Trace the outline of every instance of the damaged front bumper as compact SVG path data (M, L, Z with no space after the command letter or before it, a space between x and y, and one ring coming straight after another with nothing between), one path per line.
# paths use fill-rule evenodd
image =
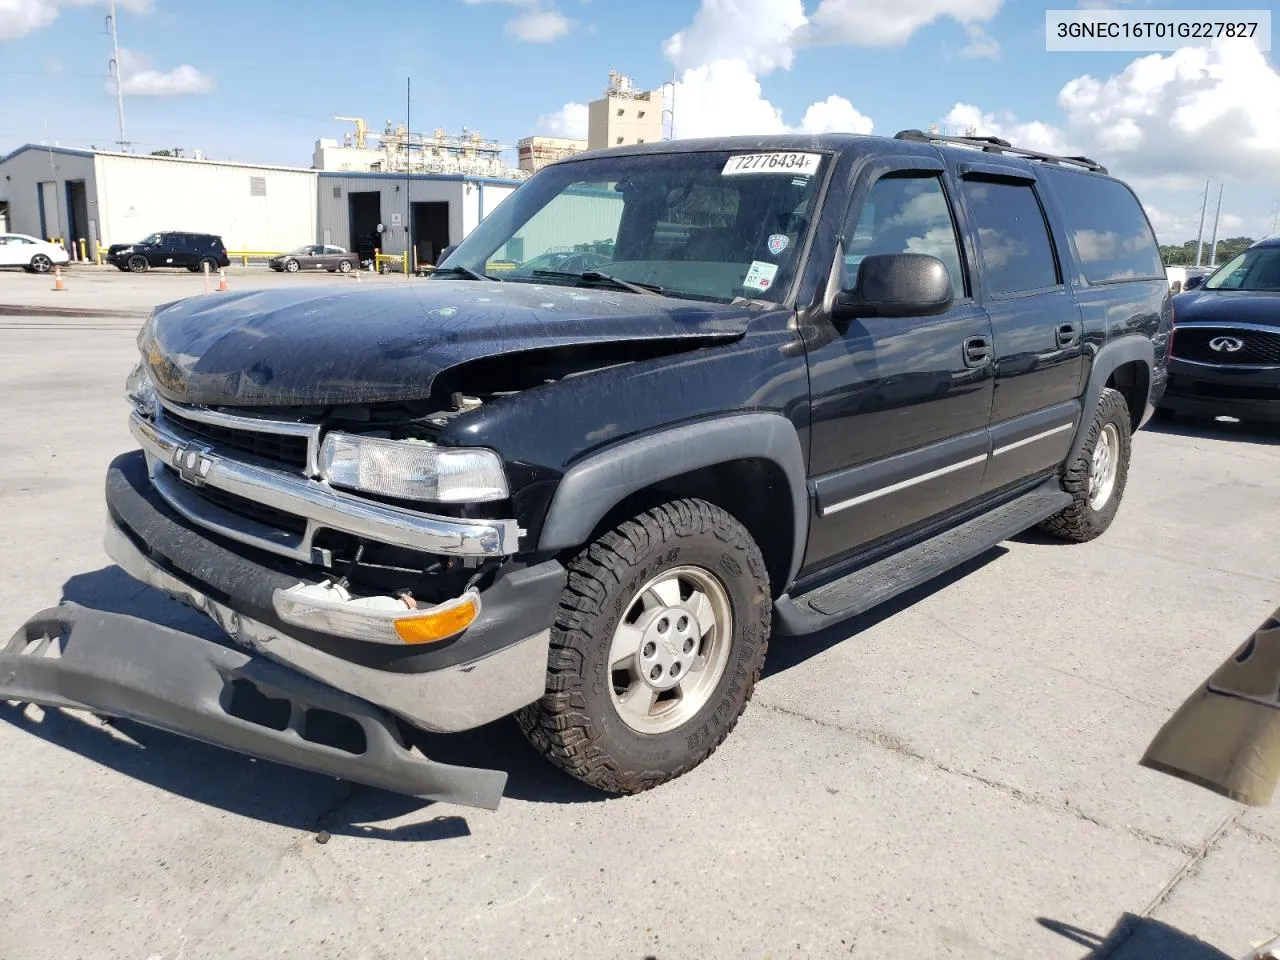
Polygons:
M500 801L507 777L504 772L435 763L405 744L393 718L370 703L317 682L259 656L137 618L65 604L33 616L0 652L0 699L77 709L123 718L263 759L426 799L494 809Z

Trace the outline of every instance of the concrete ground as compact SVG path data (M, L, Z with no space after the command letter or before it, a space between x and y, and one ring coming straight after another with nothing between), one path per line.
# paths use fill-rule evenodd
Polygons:
M1252 810L1136 766L1146 744L1168 715L1280 602L1280 435L1221 423L1150 428L1137 437L1129 488L1114 528L1092 545L1062 545L1027 534L929 587L826 636L776 642L755 699L723 748L692 774L640 797L605 800L542 763L509 721L431 745L441 758L510 769L509 793L498 812L432 805L263 763L129 724L0 704L0 957L26 960L261 957L462 958L1103 957L1197 960L1237 956L1280 929L1280 806ZM0 638L61 598L205 630L198 617L119 573L102 553L102 473L111 456L130 447L120 387L132 364L141 310L201 290L200 277L72 269L58 294L50 278L0 273ZM337 277L288 278L253 269L229 271L231 286L309 282L324 286L357 282ZM364 283L421 282L365 276Z

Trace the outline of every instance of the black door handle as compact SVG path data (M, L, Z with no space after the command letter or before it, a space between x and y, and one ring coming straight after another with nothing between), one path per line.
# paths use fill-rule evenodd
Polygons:
M971 367L980 367L989 362L992 356L992 345L989 337L983 336L973 336L965 339L963 346L963 357L965 365Z
M1078 337L1077 328L1075 323L1060 323L1056 330L1056 343L1059 348L1065 348L1074 345Z

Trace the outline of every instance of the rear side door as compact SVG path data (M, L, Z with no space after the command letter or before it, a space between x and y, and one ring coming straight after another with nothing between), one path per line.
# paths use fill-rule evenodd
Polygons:
M145 255L150 265L154 267L165 267L172 266L174 234L157 235L154 243L145 248Z
M978 495L987 451L992 389L991 327L984 309L975 298L969 268L971 254L942 162L930 156L880 157L860 172L842 234L845 290L854 284L860 260L872 254L929 253L943 261L952 277L954 303L944 314L913 318L871 317L834 323L828 342L811 344L808 352L812 411L810 477L818 515L813 521L805 564L809 573L958 507Z
M1051 225L1046 198L1031 163L1020 160L1011 162L961 161L957 164L962 202L974 233L977 250L977 278L990 319L994 341L995 375L991 420L991 458L981 483L984 494L1055 469L1068 452L1079 417L1083 370L1083 328L1079 305L1065 281L1064 236Z

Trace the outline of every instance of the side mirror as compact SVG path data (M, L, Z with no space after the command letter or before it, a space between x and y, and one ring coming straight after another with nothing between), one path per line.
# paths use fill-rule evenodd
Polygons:
M904 253L867 256L860 264L857 283L853 289L839 292L835 298L832 311L833 318L848 319L867 316L906 317L934 315L946 311L953 303L952 282L946 266L937 258L927 254Z
M1207 277L1201 276L1192 276L1187 279L1183 285L1183 291L1192 290L1201 286Z

